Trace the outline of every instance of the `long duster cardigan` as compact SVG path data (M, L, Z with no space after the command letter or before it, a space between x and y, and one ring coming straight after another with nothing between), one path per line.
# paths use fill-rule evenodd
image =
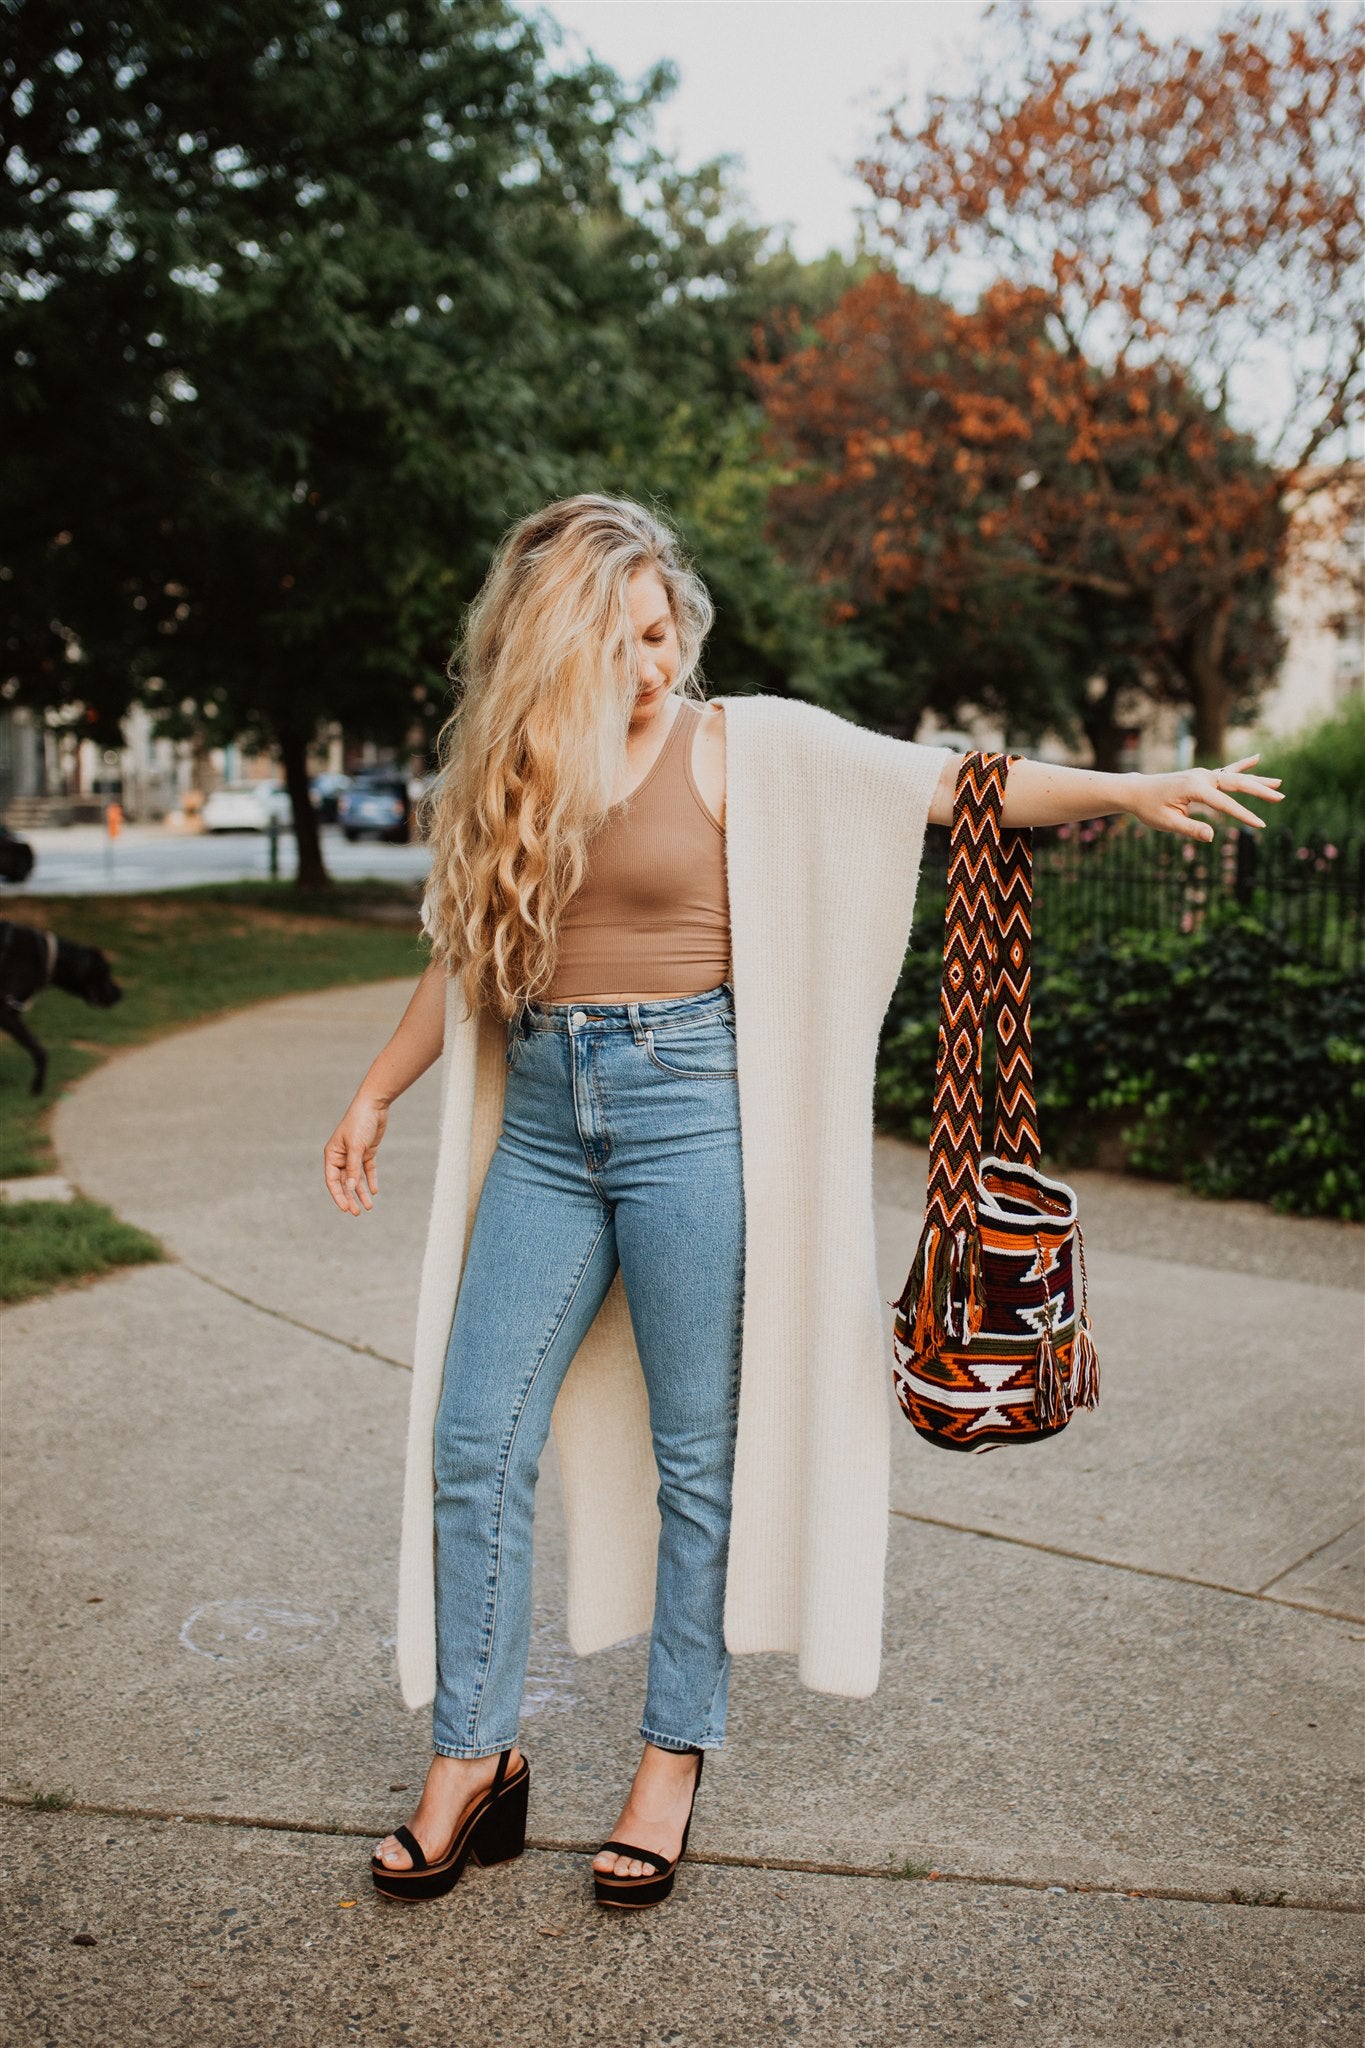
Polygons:
M721 697L726 723L726 844L745 1217L743 1333L724 1627L731 1652L796 1652L799 1681L813 1690L863 1698L878 1684L888 1523L891 1358L876 1268L872 1179L872 1108L877 1040L908 946L927 812L950 750L892 739L803 700ZM489 1010L469 1015L455 977L448 981L435 1185L420 1281L401 1526L396 1661L403 1701L414 1710L433 1701L435 1686L433 1433L457 1292L484 1175L501 1128L507 1024ZM580 1656L644 1632L652 1620L659 1514L646 1391L620 1270L568 1370L552 1414L568 1526L567 1632Z

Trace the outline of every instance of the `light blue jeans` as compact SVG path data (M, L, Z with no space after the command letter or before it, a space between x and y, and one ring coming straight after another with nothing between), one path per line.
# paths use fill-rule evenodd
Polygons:
M729 981L696 995L626 1003L531 1004L509 1025L503 1126L482 1187L448 1343L434 1445L437 1675L432 1719L435 1751L458 1758L491 1755L516 1742L530 1637L534 1489L557 1390L619 1267L647 1387L661 1522L642 1737L667 1750L721 1746L731 1670L722 1627L742 1332L744 1224L733 989ZM613 1502L605 1485L597 1508L609 1520Z

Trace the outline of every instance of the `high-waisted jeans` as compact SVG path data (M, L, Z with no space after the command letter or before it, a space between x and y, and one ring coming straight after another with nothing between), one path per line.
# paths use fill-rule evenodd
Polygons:
M723 1740L731 1668L722 1626L741 1350L744 1226L733 988L728 981L696 995L626 1003L531 1004L508 1027L504 1124L481 1190L449 1339L434 1442L437 1672L432 1735L438 1754L488 1756L515 1743L530 1640L532 1524L536 1478L557 1391L619 1267L648 1393L661 1522L642 1737L663 1748L718 1747ZM609 1522L614 1502L605 1484L596 1510Z

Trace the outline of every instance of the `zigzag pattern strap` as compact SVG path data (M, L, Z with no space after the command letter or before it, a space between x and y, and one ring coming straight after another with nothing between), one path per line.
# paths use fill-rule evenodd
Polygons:
M996 1080L994 1150L1002 1158L1037 1168L1041 1153L1032 1064L1030 993L1031 971L1032 837L1030 828L1001 829L995 912L995 970L992 993L996 1036Z
M995 900L1001 852L1000 816L1008 764L1003 753L967 752L956 780L948 864L945 941L926 1214L949 1232L975 1225L982 1132L982 1026L993 983L995 952Z

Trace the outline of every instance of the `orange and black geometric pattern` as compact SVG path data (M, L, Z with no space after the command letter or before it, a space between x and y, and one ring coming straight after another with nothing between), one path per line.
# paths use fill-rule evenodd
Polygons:
M909 1274L896 1306L893 1341L897 1399L920 1435L941 1447L975 1452L1056 1435L1077 1407L1098 1405L1098 1363L1089 1322L1084 1257L1074 1193L1065 1183L1043 1176L1033 1080L1030 1012L1032 831L1001 828L1006 776L1016 756L978 751L966 754L957 779L950 847L937 1063L925 1222ZM992 1154L982 1158L984 1028L988 1011L995 1021L996 1075ZM1073 1282L1073 1258L1081 1269L1080 1303Z

